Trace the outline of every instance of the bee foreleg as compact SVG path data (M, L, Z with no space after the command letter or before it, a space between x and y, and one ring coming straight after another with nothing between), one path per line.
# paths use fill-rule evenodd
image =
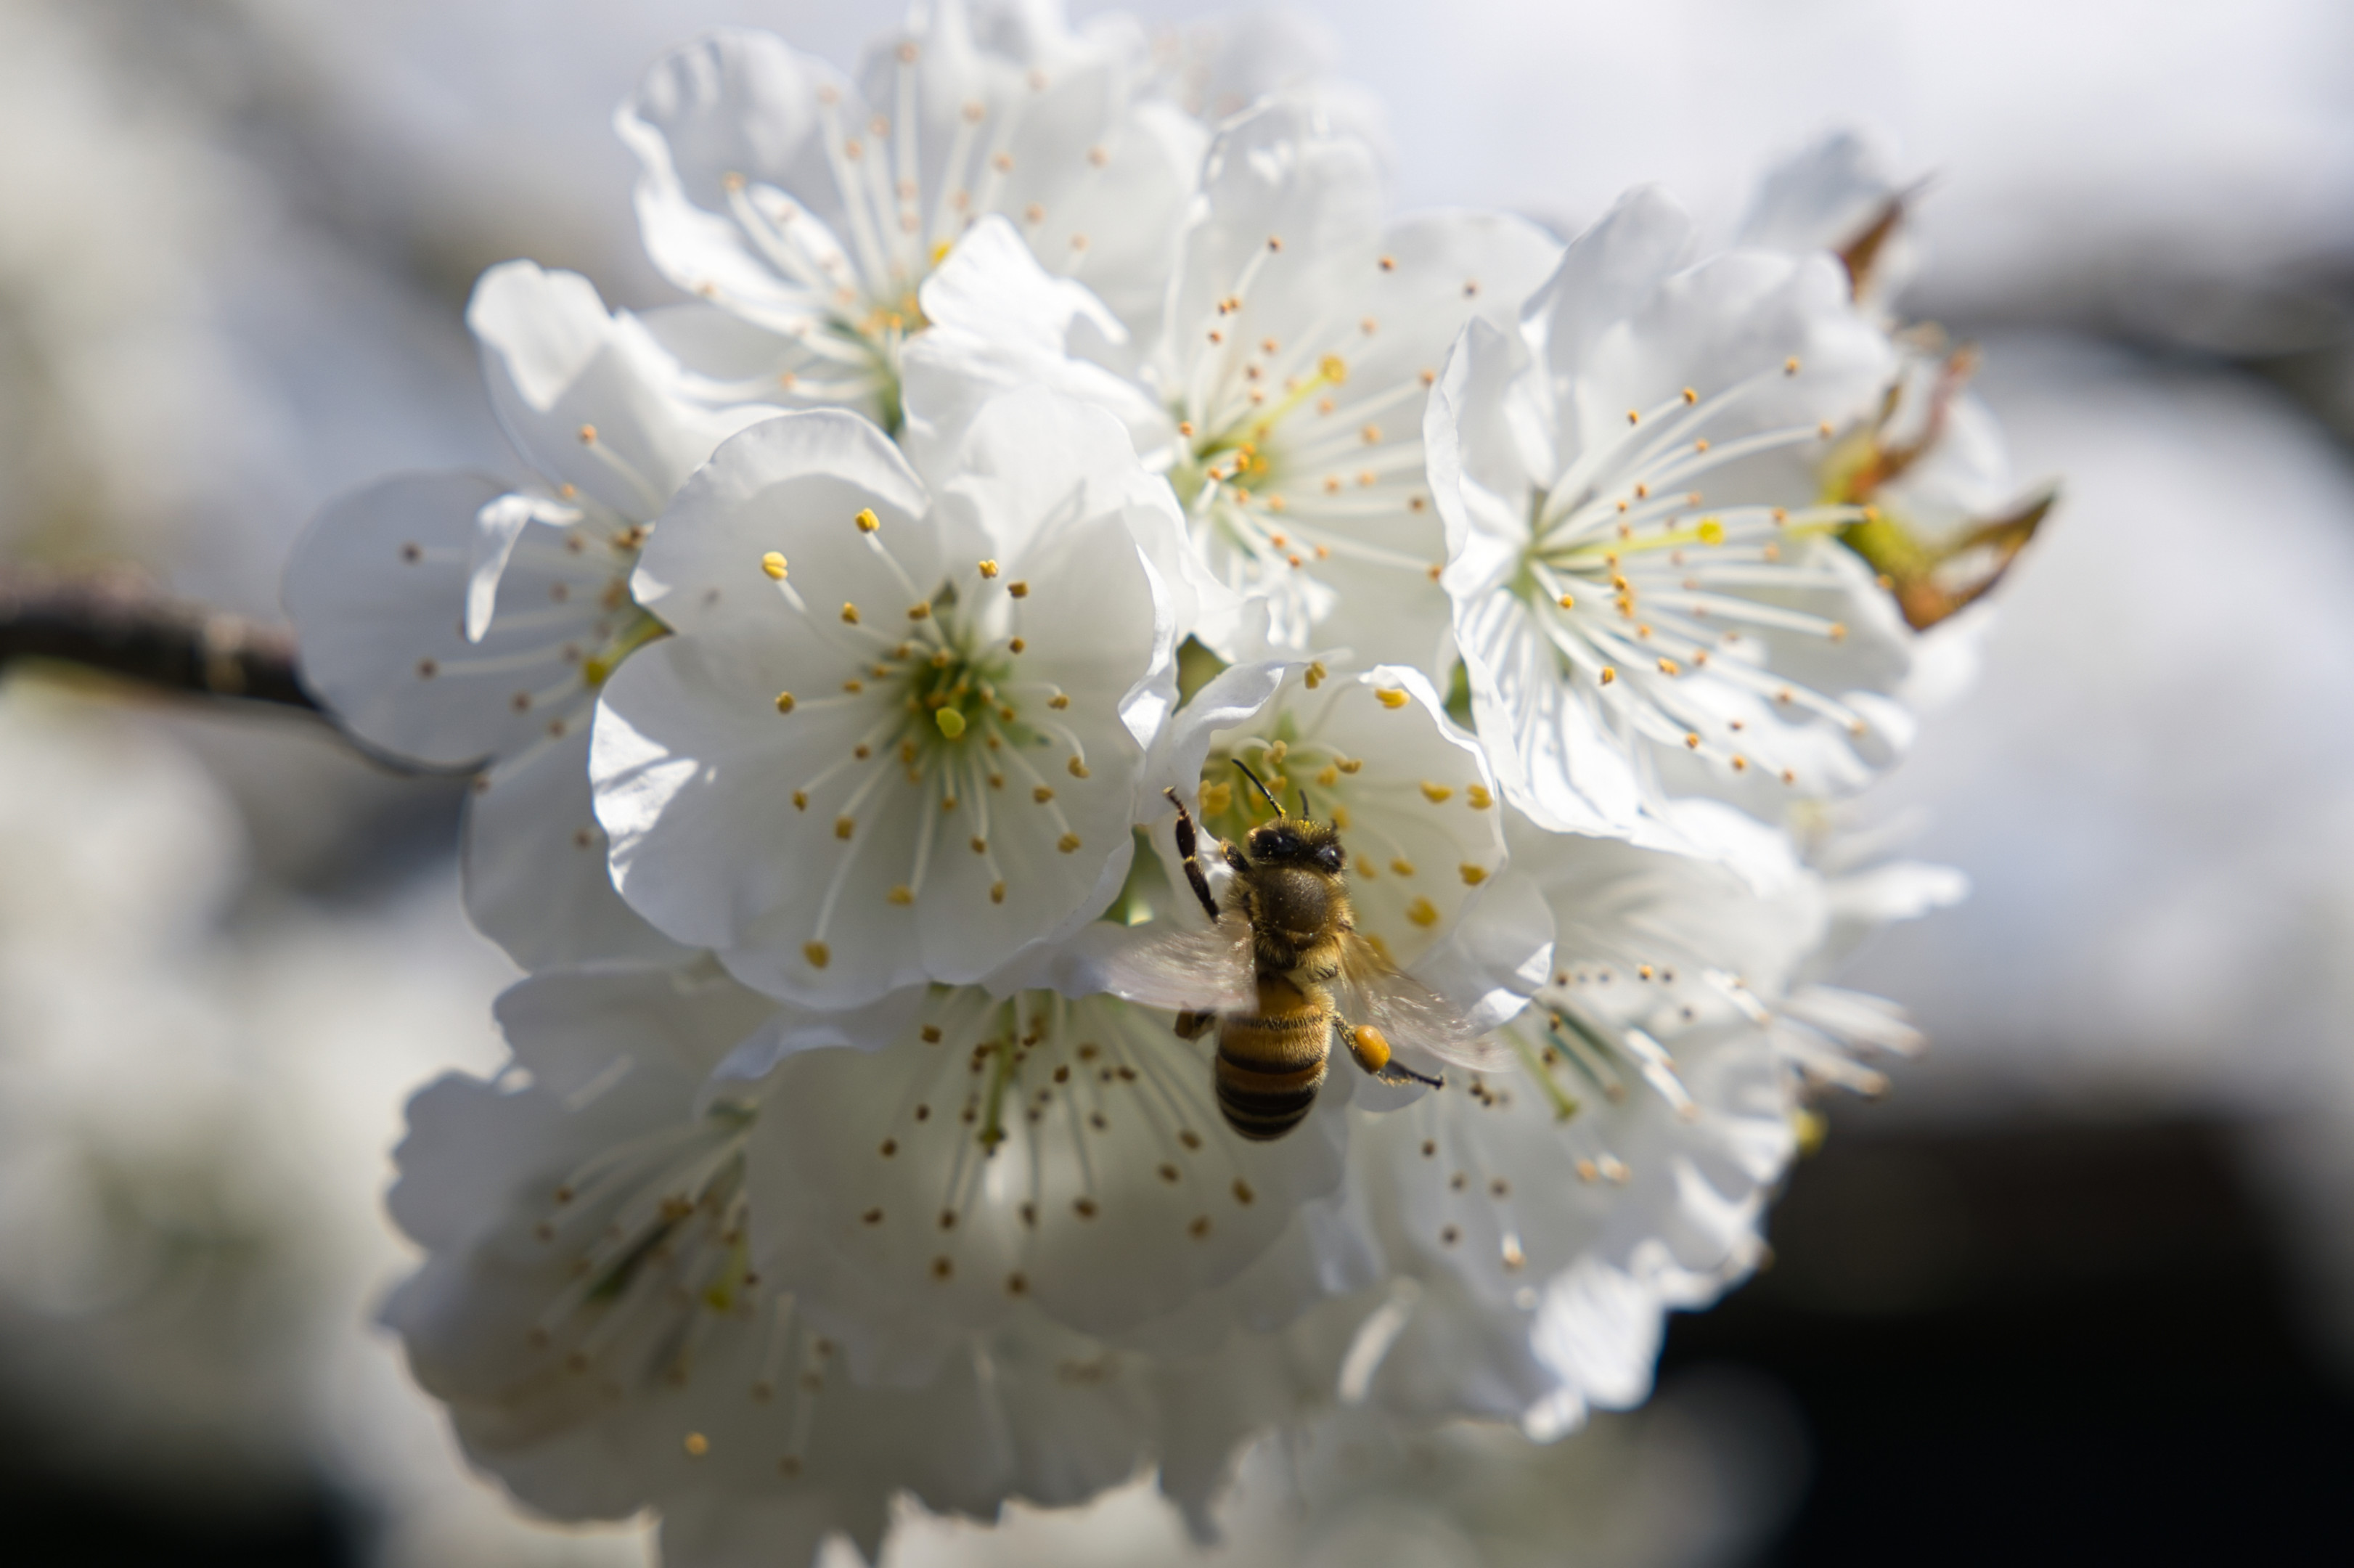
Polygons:
M1201 1037L1215 1026L1217 1019L1214 1012L1187 1010L1178 1012L1173 1023L1174 1033L1182 1039L1191 1041Z
M1407 1067L1395 1059L1384 1036L1378 1029L1368 1026L1350 1027L1335 1020L1335 1028L1360 1065L1379 1082L1394 1085L1415 1083L1436 1088L1444 1088L1444 1078L1426 1075Z
M1176 810L1175 839L1188 883L1212 921L1216 922L1220 913L1217 903L1197 858L1198 840L1194 823L1174 789L1163 791Z

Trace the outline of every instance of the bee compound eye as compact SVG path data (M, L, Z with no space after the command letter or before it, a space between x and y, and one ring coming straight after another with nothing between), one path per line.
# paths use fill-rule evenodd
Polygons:
M1320 866L1327 872L1339 873L1345 863L1345 855L1337 843L1324 845L1318 853L1317 858Z

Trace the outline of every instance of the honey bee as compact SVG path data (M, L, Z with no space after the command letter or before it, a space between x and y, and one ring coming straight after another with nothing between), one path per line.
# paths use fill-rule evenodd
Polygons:
M1470 1068L1493 1066L1494 1048L1480 1045L1481 1031L1400 970L1357 933L1344 877L1345 858L1335 825L1310 818L1304 791L1301 816L1290 816L1257 776L1237 758L1235 765L1278 815L1250 830L1241 849L1221 840L1217 849L1235 876L1223 911L1197 859L1199 842L1194 822L1174 790L1164 791L1177 811L1176 840L1188 884L1213 922L1207 930L1180 930L1129 951L1109 964L1108 990L1135 1002L1180 1009L1175 1032L1189 1040L1218 1028L1214 1086L1220 1111L1238 1136L1259 1142L1279 1139L1305 1119L1322 1084L1336 1040L1375 1080L1441 1087L1444 1080L1406 1067L1394 1054L1404 1045Z

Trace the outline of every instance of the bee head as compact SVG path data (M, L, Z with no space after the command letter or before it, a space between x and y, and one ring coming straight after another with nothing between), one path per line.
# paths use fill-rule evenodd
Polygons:
M1255 863L1303 865L1337 875L1345 866L1345 856L1333 824L1303 818L1285 818L1251 829L1246 841L1248 856Z
M1308 814L1308 791L1299 791L1299 816L1290 816L1239 757L1234 764L1275 810L1275 821L1254 827L1244 842L1252 860L1262 865L1305 865L1336 877L1350 860L1341 850L1341 831L1329 822L1320 822Z

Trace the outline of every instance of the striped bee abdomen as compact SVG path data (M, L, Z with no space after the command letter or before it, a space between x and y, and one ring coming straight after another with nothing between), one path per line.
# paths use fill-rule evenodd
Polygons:
M1286 980L1262 978L1257 1015L1223 1017L1214 1067L1215 1092L1220 1109L1236 1133L1248 1140L1266 1141L1284 1136L1308 1116L1325 1075L1332 1022L1331 1004L1320 995L1304 995Z

